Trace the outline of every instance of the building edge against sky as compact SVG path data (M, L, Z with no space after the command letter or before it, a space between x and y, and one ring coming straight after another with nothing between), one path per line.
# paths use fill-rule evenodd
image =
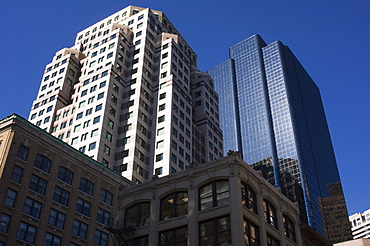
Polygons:
M29 117L31 122L136 183L142 182L154 175L163 176L185 169L191 164L200 164L222 157L222 132L219 126L218 97L213 88L213 82L208 74L199 72L196 65L197 58L195 53L164 14L160 11L132 6L129 6L77 33L74 47L62 49L56 53L51 63L47 65L40 85L37 97L32 106Z
M237 150L241 152L244 160L256 169L261 170L265 177L272 183L281 187L283 192L291 199L299 202L301 211L306 210L306 222L332 242L346 241L351 238L348 215L329 132L319 90L305 70L287 46L278 41L267 45L259 35L255 35L229 48L229 59L207 71L214 80L216 90L220 98L220 123L224 133L224 151Z

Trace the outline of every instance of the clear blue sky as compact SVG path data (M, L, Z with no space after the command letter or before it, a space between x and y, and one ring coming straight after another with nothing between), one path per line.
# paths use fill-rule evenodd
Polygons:
M222 1L218 0L189 0L185 1L167 0L146 0L126 1L110 0L46 1L14 0L0 2L0 45L1 49L0 62L0 119L16 112L27 119L32 102L36 96L45 65L50 62L55 52L62 48L72 46L77 32L129 5L141 6L163 11L184 37L198 55L198 66L203 72L228 58L228 48L240 41L254 34L260 34L268 44L278 39L290 47L319 87L321 92L338 163L349 213L360 212L370 208L370 187L367 181L370 176L370 114L368 96L370 89L370 49L368 43L370 39L370 0L346 1L312 0L308 1L286 0L267 0L263 1L241 0Z

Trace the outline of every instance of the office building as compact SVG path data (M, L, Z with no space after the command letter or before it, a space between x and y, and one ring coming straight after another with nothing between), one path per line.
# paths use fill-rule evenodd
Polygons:
M356 213L350 216L349 217L352 233L354 239L363 238L370 238L370 208L362 213Z
M74 46L57 51L51 63L47 63L36 99L33 103L29 118L31 122L106 166L114 170L135 183L141 183L154 175L163 176L185 169L189 166L207 162L222 157L222 133L219 126L218 97L213 88L213 83L208 74L202 73L197 69L197 56L170 21L162 12L140 7L129 6L79 32L76 37Z
M288 47L278 41L267 45L259 35L255 35L229 48L229 59L212 68L208 72L214 80L216 91L219 95L220 101L220 122L224 135L224 151L235 150L242 152L243 160L266 175L270 182L281 188L284 193L291 199L300 203L300 209L306 216L301 217L302 223L306 223L328 239L332 243L351 239L351 235L347 211L338 170L325 115L319 90L316 85Z
M14 114L0 121L0 186L3 190L0 194L0 245L52 245L56 246L65 245L113 245L113 239L108 229L117 215L118 192L124 187L134 186L132 182L78 151L25 120L21 117Z
M117 245L134 242L140 245L166 245L197 245L201 246L216 245L290 245L288 246L303 245L300 234L298 204L293 203L280 192L279 188L275 187L267 181L257 172L243 162L238 153L230 152L228 156L205 164L195 166L183 172L160 178L155 179L131 188L123 189L120 196L120 205L117 213L122 219L112 231L116 232Z

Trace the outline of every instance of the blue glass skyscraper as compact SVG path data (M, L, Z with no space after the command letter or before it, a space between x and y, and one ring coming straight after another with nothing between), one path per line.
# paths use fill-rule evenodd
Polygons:
M215 81L215 87L220 99L220 121L224 136L224 151L237 150L241 152L244 160L255 168L261 170L264 176L277 186L281 187L283 192L292 200L299 201L302 218L302 223L307 223L333 243L351 239L351 233L348 221L348 215L334 153L319 90L313 81L288 47L277 41L268 45L257 34L229 48L229 59L207 71Z

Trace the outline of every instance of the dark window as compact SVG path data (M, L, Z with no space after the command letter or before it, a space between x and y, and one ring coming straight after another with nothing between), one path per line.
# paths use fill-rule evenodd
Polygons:
M103 246L107 246L108 244L108 234L101 231L97 229L96 228L94 235L94 244L96 245Z
M42 245L47 246L60 246L62 241L62 238L59 237L50 233L46 233L45 236L44 244Z
M79 189L79 190L84 192L90 195L91 197L93 194L94 184L90 181L84 178L81 178Z
M81 238L86 239L87 235L88 226L87 224L80 221L76 219L74 219L73 223L72 234Z
M27 158L29 150L27 147L20 145L17 156L18 159L25 161L27 160Z
M37 228L26 223L21 221L19 225L19 226L16 237L18 237L17 238L32 244L34 243Z
M99 200L104 203L108 205L112 206L113 196L113 194L105 189L101 189L100 193L100 197Z
M214 207L229 204L229 190L228 181L226 180L220 180L218 181L214 181L205 185L205 186L201 187L199 191L200 210L203 210Z
M36 167L47 173L49 173L50 172L51 162L49 159L37 153L34 165Z
M269 234L267 234L267 246L280 246L280 244L278 240L273 237Z
M232 243L231 237L231 233L230 218L228 217L225 217L221 218L215 219L208 221L199 223L200 237L200 246L217 245L228 245Z
M294 224L287 215L284 214L283 216L283 220L284 232L285 236L289 238L295 242L296 242L296 236L294 226Z
M165 220L180 216L185 215L188 213L188 196L187 192L176 192L167 196L161 200L161 220Z
M159 245L162 246L181 245L187 245L187 228L185 227L181 227L183 228L178 228L170 230L171 231L160 232L159 235Z
M144 202L142 203L136 204L132 206L125 210L125 219L124 223L125 227L134 227L145 226L149 224L150 212L150 203L148 202Z
M17 183L20 183L21 181L22 176L23 172L23 168L20 167L16 165L15 164L11 178L11 180L12 180Z
M108 227L110 226L111 215L112 214L107 211L103 209L99 208L98 207L97 217L97 221Z
M276 228L277 228L277 223L276 210L275 208L268 200L264 199L263 200L264 217L266 222L267 223Z
M60 180L64 181L66 183L71 185L73 180L74 173L68 169L62 166L60 166L58 172L58 176L56 177Z
M70 193L67 191L57 186L56 185L54 193L53 198L54 201L59 203L67 207L69 202Z
M86 215L84 216L90 217L91 203L83 199L79 198L77 200L76 207L76 211L81 214Z
M42 195L45 195L46 188L47 184L47 181L35 175L32 175L30 181L29 186L28 188Z
M11 217L9 215L2 213L1 212L0 219L0 232L4 232L6 233L8 229L8 225L9 227Z
M42 205L41 203L34 200L28 197L26 197L23 209L23 212L35 218L39 219L42 207Z
M50 212L48 222L50 224L61 229L64 229L64 227L66 216L65 214L54 209L51 209Z
M243 221L244 225L243 227L244 231L244 237L246 245L260 245L259 232L258 227L249 221L248 221L245 217Z
M257 207L256 198L256 194L246 183L242 182L241 185L242 204L248 208L248 209L256 214L257 214Z

